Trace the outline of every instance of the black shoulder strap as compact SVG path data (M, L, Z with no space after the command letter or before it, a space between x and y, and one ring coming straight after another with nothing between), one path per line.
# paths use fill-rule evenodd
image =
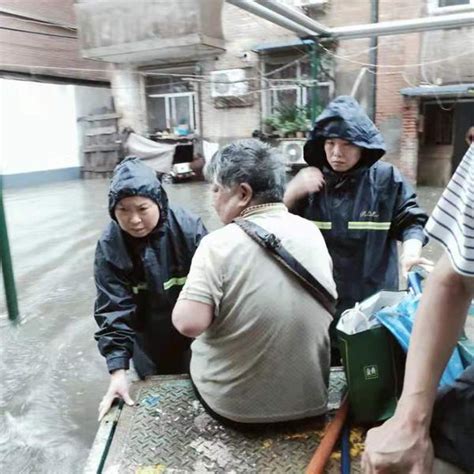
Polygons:
M334 316L335 312L336 302L335 298L318 282L308 270L283 247L280 240L273 234L268 232L260 226L248 220L241 218L232 221L236 224L248 235L259 244L270 251L270 252L283 266L289 270L298 278L300 282L329 313Z

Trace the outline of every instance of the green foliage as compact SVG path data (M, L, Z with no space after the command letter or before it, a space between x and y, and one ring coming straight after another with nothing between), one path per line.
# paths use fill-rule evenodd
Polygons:
M308 113L306 107L299 107L295 105L282 105L277 108L276 112L264 120L265 124L280 132L281 134L285 135L294 134L299 131L306 132L310 127L310 121L308 117Z

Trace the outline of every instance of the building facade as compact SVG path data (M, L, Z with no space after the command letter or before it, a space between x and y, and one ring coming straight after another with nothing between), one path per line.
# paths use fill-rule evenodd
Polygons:
M120 128L130 127L144 136L198 136L221 145L236 139L251 137L256 131L273 133L282 137L292 133L268 120L282 111L303 112L308 122L334 96L351 93L362 103L382 131L387 145L386 159L394 163L415 183L444 185L466 149L465 132L474 122L474 67L469 55L474 45L474 28L461 28L358 39L300 39L295 33L221 0L137 1L131 2L86 0L37 2L25 0L19 13L18 2L0 1L0 35L4 35L2 74L28 73L32 79L50 77L67 81L91 81L97 85L110 85L114 109L120 116ZM280 0L329 27L356 25L470 11L474 13L474 0ZM300 149L304 139L294 145ZM25 28L34 32L21 33Z
M474 64L470 58L470 52L474 47L474 28L456 28L393 36L379 37L378 44L377 106L376 120L385 137L388 147L387 159L395 163L412 181L420 184L445 186L468 146L465 137L468 128L474 124ZM474 0L423 0L413 1L397 0L391 1L379 0L380 21L385 21L474 11Z
M5 187L40 184L46 182L76 179L81 176L84 123L81 119L90 114L111 110L113 106L109 80L108 64L84 59L81 55L72 0L50 0L46 1L26 0L0 0L0 171Z
M144 65L137 61L130 70L127 84L136 91L135 99L130 99L123 112L134 111L129 120L141 133L151 134L165 130L172 134L176 127L183 126L209 141L223 144L235 139L249 137L257 130L268 131L267 118L282 108L295 107L309 111L320 110L334 95L353 94L367 109L383 133L387 146L386 159L396 164L411 181L423 184L445 185L466 148L465 132L473 122L473 64L467 52L474 46L474 28L461 28L385 36L377 38L342 40L333 39L301 40L292 32L227 3L222 5L222 37L225 41L225 49L216 48L214 52L205 56L196 55L148 61ZM342 0L283 0L286 4L300 8L310 17L330 27L354 25L417 18L434 15L474 11L474 0L360 0L349 2ZM118 66L116 77L125 74ZM211 8L217 1L206 0Z

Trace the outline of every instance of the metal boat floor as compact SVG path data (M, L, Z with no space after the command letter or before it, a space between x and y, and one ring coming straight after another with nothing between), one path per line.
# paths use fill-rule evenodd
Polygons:
M195 396L188 376L155 376L132 384L132 396L137 404L132 407L124 406L107 416L100 428L85 472L156 474L161 473L262 473L304 472L320 440L331 415L277 427L271 426L257 432L249 430L241 431L226 427L209 416ZM345 387L345 379L342 370L332 370L330 380L330 408L338 408ZM332 461L327 472L339 472L336 461Z

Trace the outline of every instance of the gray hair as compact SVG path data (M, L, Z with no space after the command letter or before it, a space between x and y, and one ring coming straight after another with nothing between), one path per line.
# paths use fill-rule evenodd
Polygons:
M254 199L258 203L282 202L286 184L285 165L279 153L268 145L256 139L249 139L234 142L224 147L214 154L204 171L206 179L228 188L241 183L246 183L252 188Z

